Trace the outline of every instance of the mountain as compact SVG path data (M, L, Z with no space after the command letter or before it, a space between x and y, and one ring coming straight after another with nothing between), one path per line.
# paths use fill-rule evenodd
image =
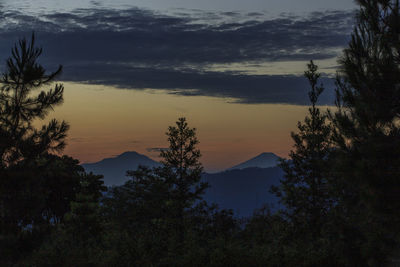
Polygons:
M273 211L279 208L278 199L269 192L271 185L279 185L280 180L283 176L283 172L280 168L275 166L278 157L271 153L263 153L263 154L223 172L210 174L204 173L201 180L209 183L211 187L207 189L203 199L210 203L215 203L221 208L234 210L236 216L244 217L251 216L255 209L261 208L266 204L270 206ZM86 171L104 175L105 185L109 186L116 185L121 185L128 179L125 175L127 170L136 170L139 165L144 165L150 167L160 166L160 163L136 152L126 152L116 157L104 159L96 163L82 164ZM267 168L262 168L258 166L270 166ZM245 166L253 166L248 168Z
M216 203L221 208L234 210L235 215L243 217L251 216L255 209L260 209L266 204L274 211L280 208L277 197L269 192L271 186L273 185L278 186L283 175L282 169L278 167L271 167L269 168L251 168L230 170L218 173L203 175L203 180L209 183L211 187L207 189L204 198L208 203Z
M131 151L133 152L125 152L120 155L113 158L107 158L95 163L81 164L87 172L92 172L95 174L100 174L104 175L104 182L106 186L119 185L124 184L127 179L126 174L126 170L136 170L140 164L141 165L152 167L160 166L160 163L153 160L144 155Z
M276 167L280 158L273 153L261 153L261 154L249 160L228 169L229 170L242 169L255 167L262 168Z

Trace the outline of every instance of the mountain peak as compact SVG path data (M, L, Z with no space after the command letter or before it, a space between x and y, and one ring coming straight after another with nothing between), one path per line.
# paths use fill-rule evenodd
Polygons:
M277 157L274 153L270 152L265 152L261 153L257 156L254 158L263 157Z
M246 161L228 169L228 170L239 169L243 169L253 167L264 168L275 167L278 163L279 157L273 153L269 152L264 152L251 159L247 161Z
M140 154L135 151L128 151L126 152L125 152L115 157L118 158L123 158L137 156L142 155Z

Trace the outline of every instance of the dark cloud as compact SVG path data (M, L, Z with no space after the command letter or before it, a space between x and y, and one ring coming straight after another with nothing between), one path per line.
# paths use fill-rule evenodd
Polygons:
M294 76L247 75L243 73L204 71L204 67L210 64L219 63L225 64L247 62L255 63L266 61L324 59L336 57L336 49L345 46L353 21L353 13L341 11L316 12L307 17L286 16L278 19L260 20L262 13L246 14L248 19L243 21L210 24L203 21L219 19L240 17L240 13L234 12L216 13L204 12L195 16L169 16L142 9L112 10L99 8L92 9L79 9L71 13L55 13L38 17L11 11L2 11L1 17L2 29L0 33L0 55L5 60L13 43L21 36L29 36L32 30L36 32L40 43L44 48L43 63L51 67L61 64L65 65L63 80L115 85L120 87L139 89L145 88L168 89L170 93L227 97L233 97L244 103L306 103L306 83L303 78Z
M230 98L235 98L231 102L246 103L288 103L304 105L309 103L307 93L309 89L308 83L304 77L292 75L247 75L231 72L216 72L180 71L164 69L144 68L129 67L117 65L111 65L106 69L100 66L83 65L78 67L74 66L66 67L65 72L69 73L69 80L74 81L79 81L88 80L89 83L111 85L123 88L142 89L152 88L166 90L171 94L198 96L210 96ZM323 82L329 90L321 94L320 103L325 104L332 104L333 96L332 81L326 77Z

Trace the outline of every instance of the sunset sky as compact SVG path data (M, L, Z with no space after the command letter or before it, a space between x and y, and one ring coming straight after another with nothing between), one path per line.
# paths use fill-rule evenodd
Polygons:
M44 49L41 63L51 71L61 64L65 69L59 81L65 85L65 103L48 116L68 121L71 126L65 153L84 162L93 162L129 151L135 151L157 159L157 149L167 146L165 131L181 116L187 117L190 126L197 128L203 163L207 171L222 170L264 152L272 152L285 158L292 146L290 132L296 130L297 121L302 120L307 112L307 82L302 75L309 60L313 59L323 74L322 81L327 88L320 100L323 109L332 104L334 95L332 78L337 69L337 58L347 43L353 26L355 5L352 0L162 0L66 1L36 0L0 1L0 59L3 66L13 44L21 37L28 37L35 30L38 44Z

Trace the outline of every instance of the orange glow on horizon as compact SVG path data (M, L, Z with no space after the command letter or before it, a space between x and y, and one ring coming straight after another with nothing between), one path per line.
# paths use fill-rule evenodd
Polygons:
M296 130L297 121L303 120L309 107L303 106L272 104L261 104L255 105L228 103L226 99L198 96L179 96L152 90L130 90L118 89L108 86L82 84L65 82L64 105L55 108L55 112L49 114L48 118L64 119L72 126L68 134L68 143L64 153L78 159L83 163L90 162L95 162L107 157L112 157L127 151L136 151L157 160L157 152L148 152L148 148L161 147L167 147L167 142L165 134L167 127L174 124L178 117L186 117L190 127L197 127L197 134L200 141L199 147L202 153L202 162L207 171L216 171L230 167L257 155L263 152L272 152L282 157L286 157L293 144L289 133Z

